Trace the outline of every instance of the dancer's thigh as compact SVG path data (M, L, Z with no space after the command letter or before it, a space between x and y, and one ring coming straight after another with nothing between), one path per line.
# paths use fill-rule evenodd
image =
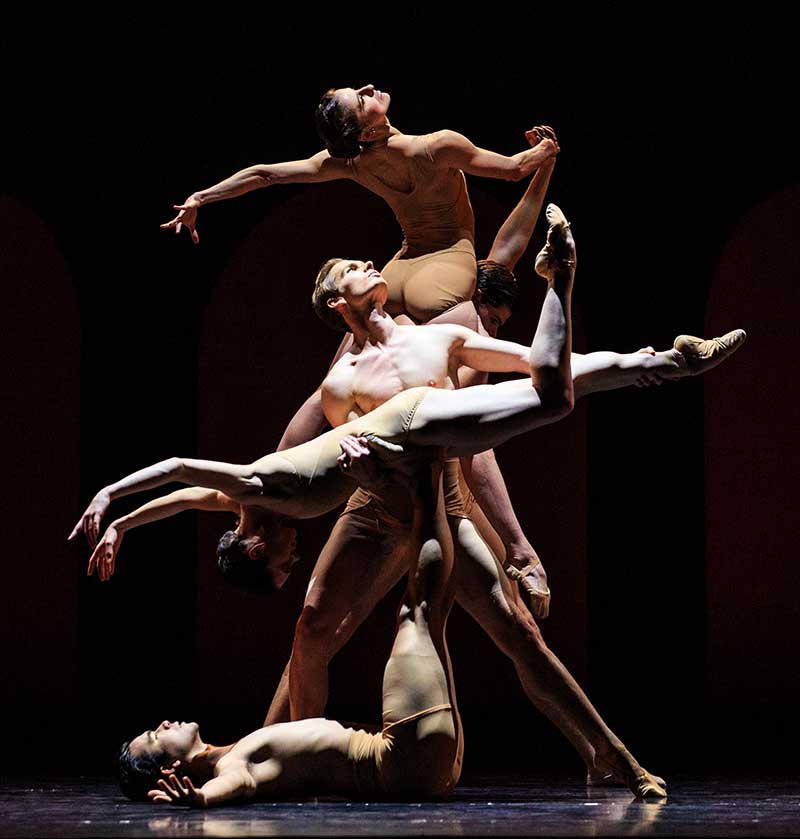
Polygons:
M410 529L399 525L391 527L370 512L369 506L347 512L340 516L312 572L304 604L304 614L307 620L311 617L316 628L337 631L348 637L373 610L377 604L403 575L407 568Z

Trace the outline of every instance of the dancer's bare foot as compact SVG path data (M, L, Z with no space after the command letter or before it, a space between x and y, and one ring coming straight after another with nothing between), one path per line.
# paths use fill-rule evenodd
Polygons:
M684 375L698 375L706 372L721 363L740 348L746 340L746 332L742 329L736 329L718 338L704 339L688 335L679 335L674 342L674 349L681 357L679 364L683 361Z
M601 775L604 780L608 775L620 784L629 788L637 798L667 798L666 785L663 779L653 775L640 766L627 749L623 746L604 753L596 752L594 760L595 772L587 776L587 784L591 776L593 785L598 785Z
M576 263L576 254L575 243L570 230L570 225L561 209L557 205L550 203L546 209L546 216L549 226L546 243L536 258L535 269L538 274L551 281L559 270L574 270Z

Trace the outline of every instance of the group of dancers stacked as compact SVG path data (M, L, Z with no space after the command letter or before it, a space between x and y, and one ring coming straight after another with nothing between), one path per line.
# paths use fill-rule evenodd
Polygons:
M268 591L281 589L297 560L296 533L290 522L344 507L314 568L286 668L262 728L223 748L202 741L197 724L165 721L122 745L119 763L122 791L133 799L208 807L240 800L331 794L361 799L431 798L446 795L460 779L464 743L445 638L446 617L455 598L513 661L526 695L570 740L587 766L587 783L626 785L636 796L664 798L667 784L641 766L602 719L576 681L544 642L533 617L547 617L551 595L541 561L520 527L492 449L509 438L566 417L577 399L591 393L704 373L738 350L746 336L741 329L711 340L682 335L665 351L572 353L570 302L576 268L576 247L568 219L556 204L546 206L547 240L534 265L548 285L532 343L525 346L495 338L518 299L513 269L528 247L560 149L553 128L540 125L525 134L529 148L509 157L477 147L461 134L446 130L422 136L404 135L388 122L389 94L369 86L328 91L317 106L317 129L327 148L306 160L250 167L187 199L164 228L187 231L198 243L197 218L201 206L271 185L349 178L385 199L404 230L403 247L380 272L370 261L334 258L324 263L313 286L312 307L323 321L346 336L320 388L297 410L276 451L245 465L174 457L138 471L98 491L69 538L84 533L93 549L87 573L110 579L125 531L191 509L236 513L239 524L222 536L216 552L223 577L237 586ZM328 663L388 591L405 575L407 584L383 680L383 726L353 728L323 718L328 694ZM473 215L463 174L514 180L531 179L522 198L498 232L487 259L475 261ZM100 530L100 523L114 499L173 482L189 485L149 502ZM490 372L519 372L520 378L489 386Z

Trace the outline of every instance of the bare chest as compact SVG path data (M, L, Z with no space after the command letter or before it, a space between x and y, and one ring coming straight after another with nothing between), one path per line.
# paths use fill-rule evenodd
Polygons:
M369 348L360 354L348 360L347 368L341 371L348 380L347 387L352 399L362 413L373 410L402 391L418 386L450 387L450 375L447 346L441 340L418 340L406 339L398 342L387 348ZM432 336L418 336L422 338L432 338Z

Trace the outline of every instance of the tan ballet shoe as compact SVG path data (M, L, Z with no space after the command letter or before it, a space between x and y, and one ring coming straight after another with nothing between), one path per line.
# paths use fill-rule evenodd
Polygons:
M628 787L637 798L667 798L666 786L662 779L650 774L639 765L625 747L603 754L596 751L594 761L595 767L606 775L610 775L623 785Z
M550 203L545 210L549 226L546 244L536 257L535 270L540 276L551 280L557 271L572 268L576 265L576 258L574 242L570 233L570 225L561 209L557 205Z
M740 348L746 340L746 332L742 329L736 329L718 338L704 339L688 335L679 335L674 342L674 349L681 353L686 362L688 375L699 375L704 373L721 363Z
M619 779L611 772L594 775L590 772L587 772L586 781L586 785L594 787L613 787L628 786L625 782ZM662 778L651 774L651 778L662 788L666 789L666 781Z
M530 609L535 618L548 618L551 595L549 586L544 592L536 586L533 578L529 576L532 570L542 564L539 558L520 569L509 563L504 566L504 571L509 578L517 583L529 599Z

